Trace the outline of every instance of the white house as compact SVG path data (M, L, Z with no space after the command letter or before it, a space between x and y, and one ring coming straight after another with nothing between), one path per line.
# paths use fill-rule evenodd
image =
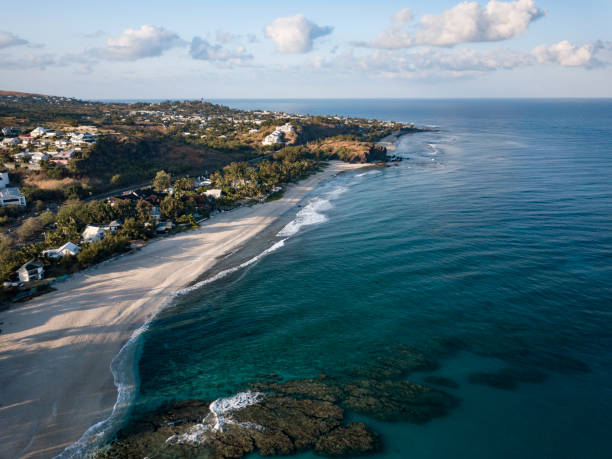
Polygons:
M35 138L39 137L47 133L48 132L47 129L44 128L39 126L30 132L30 137Z
M210 186L212 183L212 181L206 177L200 176L201 177L196 177L194 180L194 187L197 188L205 186Z
M106 233L103 229L97 226L87 225L85 229L82 234L83 242L94 242L99 241L103 239Z
M205 191L205 195L216 199L220 198L222 194L222 190L220 189L210 189Z
M30 162L37 163L48 160L50 156L45 153L41 152L32 152L30 158Z
M3 189L7 187L9 183L9 179L8 172L0 172L0 189Z
M48 257L58 259L56 258L61 258L67 255L75 256L80 250L79 246L71 242L67 242L67 243L56 249L52 249L43 251L43 255Z
M22 207L26 206L26 200L24 196L20 192L19 188L10 188L6 188L0 189L0 206L17 205Z
M278 131L273 131L272 133L266 136L262 142L262 145L271 145L283 143L284 135L282 132Z
M119 221L115 220L104 226L103 229L104 230L112 232L115 232L120 229L123 225L123 223Z
M264 138L261 145L272 145L282 143L284 139L284 135L294 132L294 128L289 122L281 126L277 126L273 132Z
M95 142L97 138L96 134L88 133L89 132L82 133L78 133L74 132L70 134L71 140L74 143L80 144L85 143L91 143Z
M294 126L289 123L287 123L283 125L276 128L276 131L278 131L282 132L286 134L294 132Z
M41 280L44 276L44 271L43 266L41 263L31 260L26 263L18 269L17 273L20 281L23 282L29 282L35 280Z
M3 147L7 147L19 145L22 143L21 139L20 139L16 137L12 138L4 138L0 143Z

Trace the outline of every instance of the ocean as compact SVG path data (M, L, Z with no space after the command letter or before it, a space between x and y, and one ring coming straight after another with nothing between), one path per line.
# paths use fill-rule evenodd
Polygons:
M288 380L328 375L339 379L362 375L389 359L397 364L408 348L429 362L404 374L405 380L437 386L457 399L457 405L443 415L418 423L345 410L348 420L363 421L381 435L382 449L371 458L612 458L612 100L220 100L216 102L243 109L264 109L309 114L333 114L409 122L422 126L437 126L439 131L402 136L393 152L404 160L384 169L346 173L317 188L295 218L269 245L277 244L254 262L176 298L142 333L138 373L140 384L134 405L134 419L169 400L212 399L234 395L265 374ZM315 457L308 451L296 457Z

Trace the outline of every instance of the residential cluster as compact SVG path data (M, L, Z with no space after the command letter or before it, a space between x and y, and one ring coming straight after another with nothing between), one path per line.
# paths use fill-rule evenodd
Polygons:
M15 162L27 164L28 168L35 170L39 169L42 162L47 161L64 166L84 148L96 143L98 136L96 126L81 126L68 130L52 130L39 126L24 135L19 127L9 126L2 129L3 138L0 142L0 149L11 155Z

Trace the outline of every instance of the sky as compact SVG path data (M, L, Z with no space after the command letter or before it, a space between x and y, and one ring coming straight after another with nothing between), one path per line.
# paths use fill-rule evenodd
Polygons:
M490 0L366 1L354 0L264 1L135 1L46 1L4 2L0 27L0 89L40 93L88 99L251 98L383 98L612 97L612 1L608 0Z

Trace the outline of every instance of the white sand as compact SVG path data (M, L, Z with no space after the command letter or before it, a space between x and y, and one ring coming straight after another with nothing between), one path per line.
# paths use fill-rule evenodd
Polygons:
M199 229L156 241L133 253L75 275L56 286L58 290L0 313L0 394L0 457L10 459L21 457L52 457L77 440L91 426L109 417L117 397L117 391L108 365L135 330L158 312L171 293L187 285L213 266L218 258L242 245L282 215L292 210L320 182L340 172L363 166L332 162L327 169L287 189L281 200L216 215Z

